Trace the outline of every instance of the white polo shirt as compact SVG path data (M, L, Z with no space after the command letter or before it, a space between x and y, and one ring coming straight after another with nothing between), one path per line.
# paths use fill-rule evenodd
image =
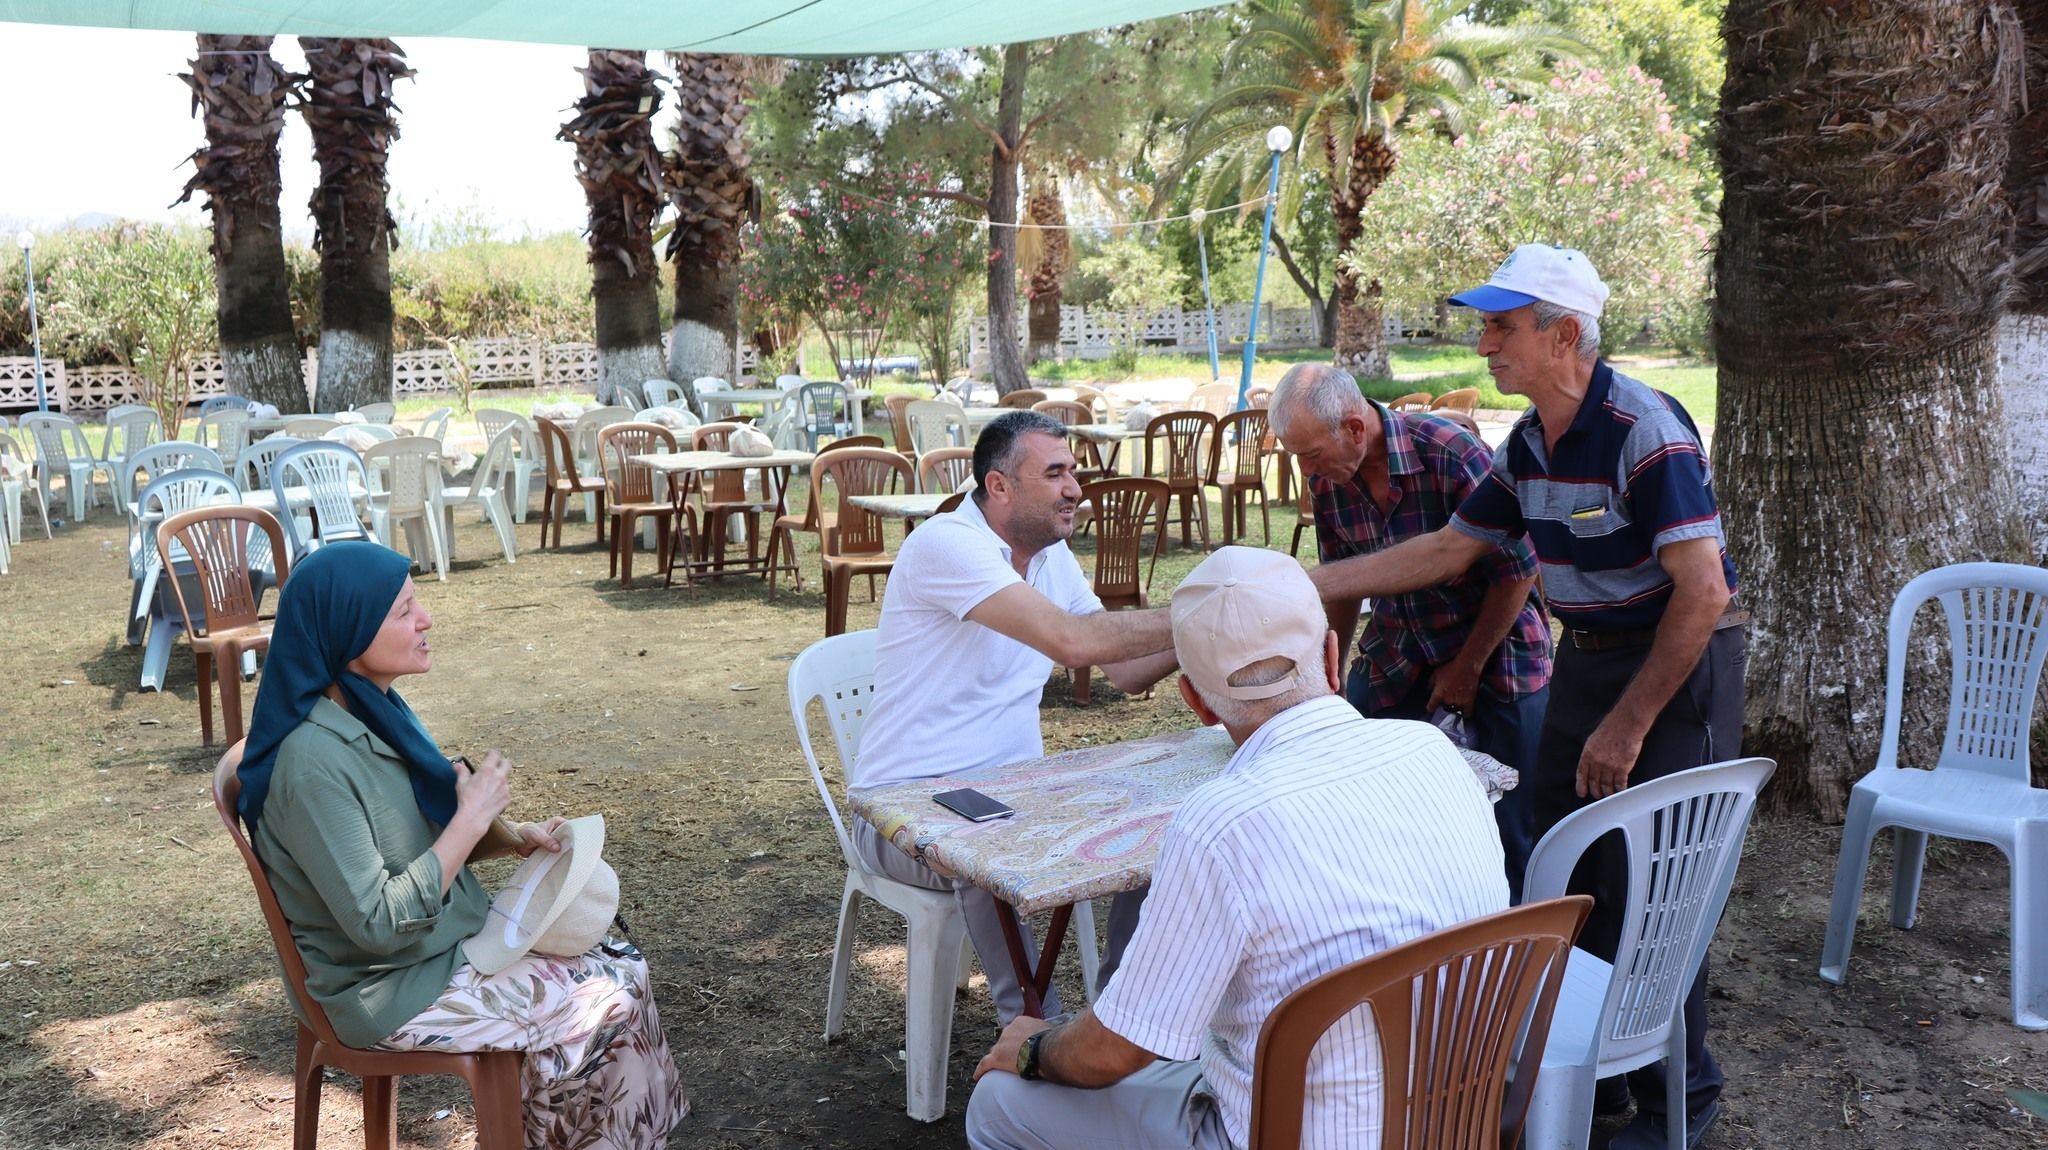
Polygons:
M1073 614L1097 613L1103 607L1064 540L1038 552L1021 579L1011 564L1012 549L994 532L971 496L956 511L928 520L910 533L900 548L885 590L877 644L875 701L866 718L850 785L866 786L929 777L1042 756L1039 702L1055 661L1031 648L965 617L992 594L1025 581L1056 606Z
M1283 998L1318 976L1430 932L1507 908L1508 893L1498 832L1482 787L1444 734L1425 722L1362 719L1340 696L1329 696L1291 708L1259 727L1218 777L1190 794L1167 829L1141 921L1119 970L1093 1009L1104 1026L1169 1061L1196 1058L1233 1143L1248 1145L1255 1046L1262 1025ZM1316 1048L1308 1065L1303 1146L1336 1149L1380 1145L1382 1073L1371 1016L1362 1009L1340 1019Z

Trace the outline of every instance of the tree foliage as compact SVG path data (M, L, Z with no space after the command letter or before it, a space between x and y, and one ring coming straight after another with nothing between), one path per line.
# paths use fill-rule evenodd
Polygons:
M1652 323L1687 350L1705 352L1703 322L1709 217L1701 208L1701 176L1688 158L1691 141L1676 125L1659 81L1632 65L1617 72L1566 64L1525 100L1491 87L1473 109L1471 130L1452 141L1431 134L1408 141L1408 161L1382 189L1359 241L1341 258L1360 274L1381 279L1390 300L1427 314L1446 294L1484 281L1501 258L1519 244L1541 241L1585 250L1613 291L1603 318L1603 339L1612 347Z
M210 233L198 228L142 223L125 223L72 237L49 269L46 285L63 284L53 299L39 300L46 354L92 362L112 361L134 369L142 382L145 402L157 410L167 430L174 434L184 409L189 382L185 369L188 356L213 344L214 274Z
M1604 0L1596 5L1577 0L1480 0L1472 10L1477 19L1500 24L1539 22L1562 28L1589 46L1595 58L1614 69L1633 63L1662 82L1678 123L1699 141L1711 137L1727 62L1720 26L1726 0Z
M1082 259L1079 274L1102 285L1099 295L1115 317L1117 348L1108 362L1111 367L1127 374L1134 369L1145 327L1155 313L1182 300L1185 279L1171 255L1153 243L1134 237L1126 237L1104 245L1099 251Z

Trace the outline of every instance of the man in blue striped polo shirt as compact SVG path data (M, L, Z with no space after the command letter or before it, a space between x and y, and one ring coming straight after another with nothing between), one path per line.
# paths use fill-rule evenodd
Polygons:
M1598 319L1609 291L1582 252L1540 245L1517 248L1484 285L1450 299L1484 313L1479 349L1501 393L1525 395L1532 405L1495 454L1493 472L1462 503L1446 527L1375 554L1325 565L1313 574L1326 601L1398 594L1455 578L1506 541L1525 536L1538 555L1544 599L1563 627L1535 769L1520 784L1532 790L1538 836L1575 809L1640 782L1740 754L1745 613L1729 610L1738 580L1727 553L1707 461L1691 418L1675 400L1617 372L1598 358ZM1610 836L1586 853L1571 887L1597 899L1579 945L1610 959L1618 945L1628 869L1620 841ZM1685 1000L1687 1145L1695 1144L1717 1117L1722 1074L1706 1047L1705 965ZM1609 1143L1616 1150L1646 1150L1667 1145L1662 1066L1652 1065L1627 1076L1638 1116ZM1625 1108L1626 1097L1610 1082L1595 1105L1604 1112Z

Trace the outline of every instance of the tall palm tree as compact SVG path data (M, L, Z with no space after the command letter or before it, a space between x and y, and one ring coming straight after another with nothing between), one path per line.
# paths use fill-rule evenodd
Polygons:
M309 128L320 178L310 204L316 227L314 246L321 259L321 334L316 409L329 412L392 399L392 305L388 256L396 244L396 223L388 210L386 169L390 142L397 137L393 83L413 75L398 47L388 39L301 37L311 83L301 112Z
M1840 820L1851 782L1875 760L1885 710L1885 608L1912 575L1958 561L2025 557L2001 428L1994 333L2007 286L2010 219L2001 189L2019 83L2010 9L2003 0L1929 0L1879 7L1730 0L1723 21L1729 55L1718 137L1725 193L1715 267L1714 335L1720 370L1713 456L1728 540L1754 620L1749 635L1744 752L1778 758L1777 801ZM1901 729L1920 734L1941 731L1945 691L1907 692ZM1932 645L1919 646L1912 676L1930 682Z
M2026 90L2032 97L2015 122L2005 184L2014 217L2013 248L2015 285L2000 326L2000 386L2006 414L2007 443L2035 556L2048 555L2048 97L2048 0L2020 0L2015 5L2021 21L2025 45Z
M1027 316L1027 361L1057 358L1061 333L1061 303L1064 281L1073 261L1060 183L1062 172L1057 164L1041 163L1034 165L1026 190L1025 225L1019 237L1019 263L1029 269Z
M1327 170L1339 252L1360 236L1366 202L1394 171L1399 158L1397 128L1425 115L1439 115L1455 126L1462 95L1482 79L1539 53L1569 55L1584 49L1577 42L1543 25L1494 27L1464 19L1467 0L1251 0L1244 30L1226 53L1217 94L1189 120L1189 161L1208 160L1236 174L1249 197L1264 195L1270 158L1264 136L1277 123L1292 128L1298 163L1318 163ZM1340 269L1336 278L1336 364L1361 375L1386 376L1390 369L1380 310L1381 286Z
M195 169L178 202L204 191L212 222L217 294L218 345L228 392L290 412L308 411L308 396L291 311L279 205L280 169L278 146L287 102L295 93L299 78L286 71L269 53L273 37L198 34L196 56L183 78L193 92L192 109L202 120L207 142L190 157Z
M670 377L682 385L699 376L729 377L733 373L739 337L739 231L758 203L758 191L749 171L751 161L745 131L750 62L739 55L671 53L678 109L673 150L666 155L664 182L677 214L665 253L675 268L675 306L668 365ZM694 407L695 397L686 385L685 392Z
M659 314L660 269L653 252L653 223L663 204L662 157L654 142L651 123L660 101L656 74L647 67L645 52L590 49L587 66L578 70L584 78L585 94L575 105L576 115L562 127L558 137L575 144L577 172L588 202L596 341L600 363L599 398L608 403L621 387L636 394L643 381L665 377Z

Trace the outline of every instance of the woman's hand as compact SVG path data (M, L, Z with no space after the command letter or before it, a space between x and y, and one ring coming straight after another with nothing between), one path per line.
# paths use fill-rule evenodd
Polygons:
M464 760L455 760L452 764L456 774L456 821L466 821L480 838L491 822L507 808L510 802L509 775L511 762L495 751L486 752L481 766L472 767Z
M515 829L522 844L514 850L520 858L528 857L539 848L558 853L562 848L560 841L556 838L556 831L568 821L564 817L556 816L543 823L528 822L516 825Z

